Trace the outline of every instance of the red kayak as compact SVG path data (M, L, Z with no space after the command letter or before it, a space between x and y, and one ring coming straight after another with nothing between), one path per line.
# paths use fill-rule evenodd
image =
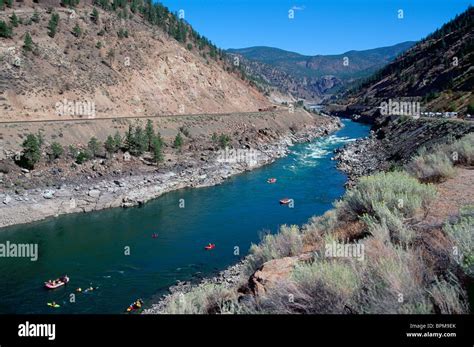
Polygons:
M288 198L284 198L279 201L280 203L281 204L286 205L293 201L293 200Z
M276 183L277 179L275 178L269 178L267 181L267 183L274 184L272 183Z
M215 248L215 244L209 244L203 248L205 248L205 250L211 250Z
M48 289L55 289L60 287L63 286L68 283L70 279L69 278L68 276L64 276L60 278L53 281L51 281L45 282L45 287Z

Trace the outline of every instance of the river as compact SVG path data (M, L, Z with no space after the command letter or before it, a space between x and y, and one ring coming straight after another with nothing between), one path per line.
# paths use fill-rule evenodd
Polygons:
M295 145L288 156L262 168L235 176L217 186L195 189L184 189L168 193L140 207L124 209L118 208L82 214L65 215L25 225L9 227L0 231L0 243L38 243L38 260L33 262L28 258L0 258L0 313L120 313L139 296L147 303L153 297L162 294L178 280L197 280L203 276L209 276L236 262L246 255L251 244L259 241L259 235L264 231L276 232L282 224L302 224L312 216L322 214L332 207L332 203L344 193L345 175L337 170L335 161L331 161L332 151L348 142L369 135L369 126L344 120L345 127L332 135L304 144ZM67 286L49 292L42 287L45 280L56 278L66 273L72 279ZM77 287L86 288L91 286L99 289L86 293L76 293L75 302L71 302L70 295ZM294 199L294 208L279 204L279 199L286 197ZM207 252L202 248L211 241L217 248ZM49 308L47 302L59 302L60 308ZM278 178L275 184L265 183L268 177ZM155 232L159 237L153 238Z

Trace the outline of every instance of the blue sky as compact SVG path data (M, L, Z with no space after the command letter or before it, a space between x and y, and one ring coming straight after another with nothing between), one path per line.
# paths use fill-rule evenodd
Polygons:
M186 20L192 24L197 31L206 36L221 48L240 48L252 46L271 46L310 55L323 54L339 54L353 49L360 50L392 45L404 41L419 40L467 8L473 2L469 0L299 0L292 1L286 0L162 0L161 2L173 11L184 10ZM288 11L294 7L294 19L288 19ZM404 19L397 19L399 9L404 11Z

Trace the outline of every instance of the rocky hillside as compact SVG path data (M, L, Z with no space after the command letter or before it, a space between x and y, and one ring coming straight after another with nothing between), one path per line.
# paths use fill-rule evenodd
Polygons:
M371 116L377 115L377 107L384 101L388 99L406 99L420 102L422 110L429 111L455 111L463 113L474 113L474 99L472 93L474 83L473 66L474 56L473 52L474 42L474 7L469 7L466 11L428 36L395 60L375 74L358 88L347 93L339 103L348 107L348 111Z
M147 1L94 1L90 0L70 1L49 0L41 2L27 0L13 2L12 6L3 5L0 14L0 58L2 66L0 73L1 121L45 119L141 116L187 113L217 113L255 111L269 106L266 98L226 67L222 52L206 38L201 36L186 22L170 12L164 6Z
M360 51L351 51L336 55L325 55L307 56L279 49L267 47L255 47L226 50L233 59L236 55L240 60L242 69L250 79L267 91L274 89L297 98L303 98L309 100L319 101L340 89L346 88L362 78L367 77L386 64L390 62L398 55L412 46L415 42L405 42L392 46Z
M432 119L414 119L407 117L399 117L395 119L385 118L385 122L375 125L373 134L368 138L358 140L337 151L335 158L339 162L337 167L349 175L349 185L353 184L359 177L372 174L378 171L386 171L403 165L410 161L422 148L432 151L440 144L449 142L474 132L474 123L460 120Z

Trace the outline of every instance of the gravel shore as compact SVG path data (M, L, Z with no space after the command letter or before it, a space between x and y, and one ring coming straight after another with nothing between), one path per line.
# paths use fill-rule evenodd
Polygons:
M107 177L89 182L83 179L78 183L67 183L46 188L39 188L29 189L18 193L6 192L0 192L0 228L17 224L28 223L63 214L94 211L108 208L137 206L168 192L187 187L197 188L215 185L234 175L266 165L288 154L290 146L296 143L310 141L315 138L326 135L340 128L341 124L340 119L333 118L320 125L306 127L300 131L290 132L279 136L278 140L271 143L259 143L252 149L256 154L253 162L243 161L230 163L218 161L219 153L213 153L204 161L197 159L190 159L185 163L179 163L165 172L156 171L130 176L122 176L117 179Z

